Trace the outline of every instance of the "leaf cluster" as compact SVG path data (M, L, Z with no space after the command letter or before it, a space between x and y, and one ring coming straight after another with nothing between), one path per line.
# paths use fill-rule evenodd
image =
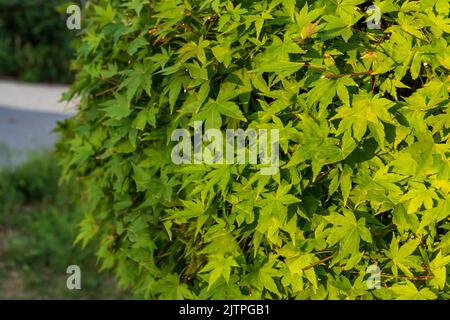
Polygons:
M450 24L448 0L392 0L374 1L382 11L381 30L368 29L366 8L372 3L360 0L266 0L262 1L200 0L98 0L87 3L82 41L75 64L79 75L67 98L81 96L79 115L60 126L66 176L77 176L84 186L84 199L89 205L77 239L84 244L94 241L103 268L113 268L120 282L147 298L172 299L416 299L448 298L450 186L450 76ZM195 121L203 121L206 127L226 129L278 129L280 133L280 172L274 176L261 176L258 165L174 165L171 160L171 132L177 128L191 128ZM381 289L369 290L367 268L373 264L381 269Z

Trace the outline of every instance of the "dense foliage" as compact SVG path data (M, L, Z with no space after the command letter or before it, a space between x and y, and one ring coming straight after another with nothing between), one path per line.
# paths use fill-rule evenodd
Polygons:
M54 0L0 0L0 76L8 76L30 81L36 81L69 82L72 78L69 69L70 62L73 52L70 43L73 36L66 26L66 8L69 3L75 3L74 1Z
M449 4L447 0L398 1L390 0L373 2L382 10L381 29L367 29L369 2L358 0L267 0L263 1L195 0L127 1L99 0L88 3L82 41L75 64L80 73L68 97L82 96L79 114L61 126L66 176L76 175L84 185L83 200L90 204L77 239L83 243L94 242L103 268L113 268L121 283L130 285L148 298L210 298L385 299L426 299L449 298L448 264L450 260L449 216L450 212L450 106L449 102L450 34ZM204 121L209 128L279 128L281 145L279 174L262 176L259 165L174 165L171 160L171 132L177 128L192 129L193 121ZM369 290L366 271L371 264L381 269L381 288Z

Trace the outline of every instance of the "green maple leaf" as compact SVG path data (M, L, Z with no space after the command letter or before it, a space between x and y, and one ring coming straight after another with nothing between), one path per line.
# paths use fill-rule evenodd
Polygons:
M288 268L292 275L297 275L301 276L304 275L310 281L314 288L317 288L318 284L318 280L313 268L309 268L312 264L318 260L313 254L301 254L299 255L293 256L286 259L286 264Z
M432 285L439 289L444 289L446 282L447 269L446 267L450 262L450 256L448 255L444 255L443 256L442 251L439 251L434 260L429 264L431 272L433 273L434 277L431 281Z
M211 50L214 56L220 63L224 63L225 67L227 67L230 65L232 57L232 52L229 46L218 45L212 48L211 49Z
M142 64L138 63L134 65L133 69L125 72L126 79L122 83L119 89L127 88L127 95L130 100L137 94L140 94L142 90L149 96L151 96L152 78L152 74L154 70L154 65L151 63Z
M408 201L408 205L407 210L408 214L416 213L423 205L426 209L431 209L433 206L433 199L439 199L437 194L432 190L428 188L422 184L415 183L411 185L413 188L401 198L401 201L404 202Z
M224 116L238 120L246 121L245 117L237 104L231 101L223 101L210 99L206 104L195 117L196 120L205 120L205 129L220 129L222 124L222 116Z
M227 283L230 277L232 267L239 267L233 256L223 257L225 256L218 255L211 258L207 265L199 273L208 272L209 270L208 285L208 291L212 286L213 284L217 282L221 275Z
M334 245L339 242L341 243L340 251L340 255L344 257L350 254L356 256L359 252L360 243L361 239L368 243L372 242L370 230L365 225L365 218L360 218L358 221L352 211L345 209L343 211L343 215L336 213L324 217L325 220L333 225L330 229L330 232L327 238L327 243L330 245Z
M410 281L406 281L405 284L396 284L389 289L396 295L396 300L432 300L436 299L436 295L428 288L424 288L419 291L414 284Z
M322 31L324 32L323 39L328 40L340 36L347 42L353 34L352 29L350 24L341 18L333 15L328 15L323 17L326 22L325 26Z
M269 261L262 266L259 270L257 274L257 278L258 284L266 289L271 292L277 295L277 296L281 296L281 295L275 282L273 278L274 276L278 276L279 274L278 270L277 270L273 268L275 263L276 263L273 256L271 256L270 258L269 256Z
M354 96L351 105L346 105L339 108L338 107L337 114L333 119L342 119L336 133L338 135L352 128L353 136L359 142L365 134L368 128L373 136L377 141L380 146L384 146L385 132L383 122L393 124L394 120L393 115L387 110L395 104L392 101L369 94L360 94Z
M112 4L108 4L106 8L103 7L98 5L94 5L94 9L96 13L96 20L102 24L102 25L106 25L112 22L117 14L117 11L110 5Z
M149 0L131 0L126 3L122 5L130 10L134 10L135 11L137 15L139 15L145 5L149 3Z
M298 125L301 131L300 138L301 144L292 156L286 167L287 168L297 165L307 160L311 160L314 178L320 173L321 168L325 165L340 162L349 156L351 152L355 149L356 145L350 134L344 134L341 145L339 146L340 141L338 139L329 137L330 129L328 123L321 121L317 121L308 116L300 115L301 123Z
M412 255L415 250L420 243L420 239L410 240L400 247L399 246L399 241L395 236L391 242L389 251L385 250L386 254L391 260L391 268L394 275L398 277L398 267L408 276L412 277L413 275L409 268L419 268L419 261L418 257Z
M131 114L130 103L127 97L123 94L117 94L117 92L114 96L114 99L105 102L100 105L107 107L102 109L107 115L109 117L118 120L128 117Z
M312 89L308 92L307 97L307 101L308 105L313 106L318 103L319 103L320 110L324 110L333 100L336 95L337 94L341 101L345 104L350 105L350 98L347 87L352 86L358 86L351 77L346 77L341 77L337 79L329 79L327 78L321 79L311 84Z
M276 193L277 194L269 193L264 193L263 195L264 199L258 201L256 205L262 209L259 217L257 229L259 232L267 234L268 239L273 243L279 243L280 240L278 236L281 227L286 224L287 210L289 205L300 202L300 199L288 193L292 186L285 184L281 184Z

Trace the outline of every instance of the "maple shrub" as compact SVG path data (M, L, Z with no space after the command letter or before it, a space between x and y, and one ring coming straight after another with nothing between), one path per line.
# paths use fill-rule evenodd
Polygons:
M99 0L87 2L82 23L81 42L75 62L78 78L65 98L81 97L78 114L60 125L62 140L59 146L66 177L77 176L83 188L82 201L86 207L77 242L95 245L102 269L113 269L121 286L131 286L139 297L157 299L449 299L450 225L450 105L449 101L450 35L449 4L447 0L373 1L382 14L379 29L367 27L373 13L366 10L373 3L357 0L276 0L254 1L208 0ZM173 164L171 133L178 128L192 131L195 120L223 132L227 129L279 129L280 161L278 174L262 176L260 164Z

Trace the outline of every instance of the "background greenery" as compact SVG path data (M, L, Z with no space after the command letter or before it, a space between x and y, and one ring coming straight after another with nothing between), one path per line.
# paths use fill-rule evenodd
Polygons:
M58 161L52 152L44 151L30 154L30 159L16 167L0 167L0 299L125 299L130 297L128 290L119 290L112 275L98 270L96 258L93 249L81 250L80 246L73 246L78 224L83 215L83 204L79 202L78 187L76 181L71 181L62 186L58 184L61 173ZM28 81L69 83L73 78L69 66L73 52L74 32L66 29L66 9L69 4L78 3L73 1L47 0L0 0L0 77L11 77ZM66 268L73 264L79 265L82 273L82 290L68 290L66 286ZM0 154L7 156L10 151L5 145L0 145Z
M82 208L76 197L77 185L73 183L59 188L60 169L53 154L48 152L40 152L32 155L28 161L15 168L0 169L0 299L121 299L129 297L129 293L117 289L114 279L106 273L98 273L93 250L81 250L73 245L77 226L82 215ZM82 273L82 290L67 290L66 281L68 276L65 272L68 266L73 264L79 265Z
M66 26L66 7L75 1L53 0L0 0L0 76L6 76L28 81L54 82L67 83L71 81L73 77L70 71L70 62L73 52L71 45L76 31L69 31Z

